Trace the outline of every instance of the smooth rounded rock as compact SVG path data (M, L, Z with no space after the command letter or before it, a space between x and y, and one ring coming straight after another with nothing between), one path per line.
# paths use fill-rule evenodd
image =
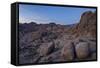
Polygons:
M79 59L83 59L88 57L89 55L89 47L87 42L81 42L77 44L75 48L77 57Z
M72 43L66 43L62 49L61 54L61 55L65 60L70 61L74 59L74 47Z

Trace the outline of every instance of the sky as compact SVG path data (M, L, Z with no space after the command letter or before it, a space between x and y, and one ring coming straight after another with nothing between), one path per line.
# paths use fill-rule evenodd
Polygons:
M20 4L19 5L19 22L22 23L26 23L35 22L39 24L44 24L52 22L55 22L56 24L60 24L64 25L78 23L82 14L83 13L87 11L93 11L93 12L97 10L94 8L81 8L77 7L79 8L75 7L64 7L50 6L46 6L34 5Z

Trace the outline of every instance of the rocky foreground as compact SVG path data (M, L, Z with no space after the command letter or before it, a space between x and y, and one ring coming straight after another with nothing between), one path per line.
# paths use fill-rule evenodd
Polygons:
M87 60L96 60L96 53L97 55L96 48L96 12L93 12L89 11L84 13L83 13L79 22L80 23L69 25L62 25L53 23L47 24L37 24L33 22L28 24L19 24L19 62L20 64L31 63L41 63L58 62L76 61Z

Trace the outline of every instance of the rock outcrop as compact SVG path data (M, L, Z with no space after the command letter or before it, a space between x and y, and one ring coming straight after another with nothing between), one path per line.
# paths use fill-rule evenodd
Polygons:
M79 23L74 24L70 25L62 25L53 23L47 24L37 24L34 22L23 24L19 24L19 62L20 64L31 63L41 63L58 62L76 61L85 60L96 60L96 56L97 54L96 49L97 45L96 41L96 12L95 12L88 11L83 13L79 22Z
M76 50L76 52L77 58L82 59L83 59L88 57L90 52L89 51L89 47L88 43L85 42L81 42L77 44L75 48Z
M73 43L69 42L70 43L66 43L62 49L61 54L64 59L69 61L74 59L74 55L75 57L74 52L74 47Z
M70 33L76 37L74 38L81 36L95 37L96 37L96 12L92 13L94 12L89 11L88 12L84 12L82 15L80 20L78 24L77 22L77 25L76 25L70 29L69 30Z
M40 56L45 56L53 52L54 48L54 45L51 41L50 43L43 43L38 49L38 53L39 51Z

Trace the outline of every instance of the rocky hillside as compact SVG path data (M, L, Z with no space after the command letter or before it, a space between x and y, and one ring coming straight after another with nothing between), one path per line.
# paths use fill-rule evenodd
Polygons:
M19 62L20 64L29 63L41 63L58 62L76 61L85 60L96 60L96 12L93 12L89 11L84 13L83 13L79 22L79 23L71 25L62 25L53 23L45 24L37 24L34 22L28 23L23 24L19 23Z
M72 27L72 29L69 29L69 32L73 35L75 35L75 37L83 36L87 36L90 37L88 36L92 37L96 37L96 12L92 13L94 12L89 11L87 12L85 12L83 13L79 22L76 26Z

